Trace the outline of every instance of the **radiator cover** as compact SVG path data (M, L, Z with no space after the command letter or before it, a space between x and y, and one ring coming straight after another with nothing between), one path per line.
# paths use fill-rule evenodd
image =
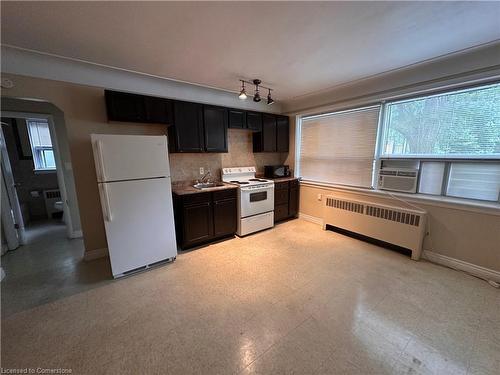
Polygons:
M416 210L403 207L377 204L366 201L354 199L347 199L331 195L327 195L325 199L323 210L323 229L330 225L366 236L402 247L409 249L412 253L411 258L415 260L420 259L427 217L427 213L422 210Z

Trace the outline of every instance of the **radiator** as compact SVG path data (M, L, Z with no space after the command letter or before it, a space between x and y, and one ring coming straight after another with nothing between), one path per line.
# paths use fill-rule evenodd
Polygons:
M51 189L53 190L44 190L43 192L45 203L46 210L48 218L50 219L52 218L52 214L56 212L60 212L60 210L57 210L54 206L55 202L63 200L61 198L60 190L56 189Z
M421 257L422 245L425 232L426 212L407 208L373 203L361 200L346 199L329 195L325 197L325 202L323 210L323 229L330 225L405 248L411 250L411 258L417 260Z

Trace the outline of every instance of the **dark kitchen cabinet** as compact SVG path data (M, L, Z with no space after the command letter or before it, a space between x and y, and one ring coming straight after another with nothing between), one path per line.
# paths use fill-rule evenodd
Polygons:
M187 102L175 101L174 106L174 126L168 127L169 141L169 145L172 152L204 152L204 148L203 106L200 104Z
M246 129L247 127L247 115L246 111L242 110L234 109L228 109L228 127L231 128L242 129Z
M109 90L105 90L105 97L108 121L137 122L146 122L146 112L144 96L135 94L111 91Z
M247 112L247 127L249 130L256 131L261 131L262 129L262 113L256 112Z
M227 109L223 107L209 106L205 105L203 110L204 112L204 127L205 151L210 152L228 152L228 140L227 136L228 126L228 118Z
M179 245L182 249L186 249L198 245L211 242L221 238L234 235L237 228L237 196L236 189L229 189L212 192L204 192L182 195L178 195L174 193L174 213L175 219L177 240Z
M299 182L296 178L291 180L283 181L276 181L275 186L274 221L276 222L296 217L298 213L299 199Z
M226 199L222 200L214 200L213 205L214 234L215 237L220 237L233 234L236 232L236 214L237 208L236 203L236 199Z
M277 116L276 125L276 152L289 152L289 120L287 116Z
M144 100L145 109L146 117L147 122L152 123L159 123L172 125L173 121L173 106L172 101L167 99L155 97L150 97L146 96Z
M269 114L263 114L262 131L253 134L253 152L288 152L289 148L289 126L288 117Z

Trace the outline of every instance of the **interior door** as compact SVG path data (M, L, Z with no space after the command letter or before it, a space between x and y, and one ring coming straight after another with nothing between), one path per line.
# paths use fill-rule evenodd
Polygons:
M166 136L115 135L92 134L91 137L95 160L98 182L107 182L127 180L170 176Z
M0 188L5 189L7 203L10 208L10 212L8 217L11 222L12 220L13 230L17 233L12 233L8 236L12 238L17 237L16 243L12 242L9 248L16 249L20 244L22 245L26 244L26 240L25 229L15 183L9 158L3 133L3 130L0 129L0 149L1 169L3 184ZM1 220L4 220L3 216Z
M156 179L125 181L99 184L99 188L112 270L114 277L137 268L176 256L177 252L170 178L156 178Z

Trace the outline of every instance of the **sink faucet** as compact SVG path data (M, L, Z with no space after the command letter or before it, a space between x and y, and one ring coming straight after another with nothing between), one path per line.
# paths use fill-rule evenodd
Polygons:
M211 172L209 171L201 178L200 182L202 183L207 182L207 183L210 182Z

